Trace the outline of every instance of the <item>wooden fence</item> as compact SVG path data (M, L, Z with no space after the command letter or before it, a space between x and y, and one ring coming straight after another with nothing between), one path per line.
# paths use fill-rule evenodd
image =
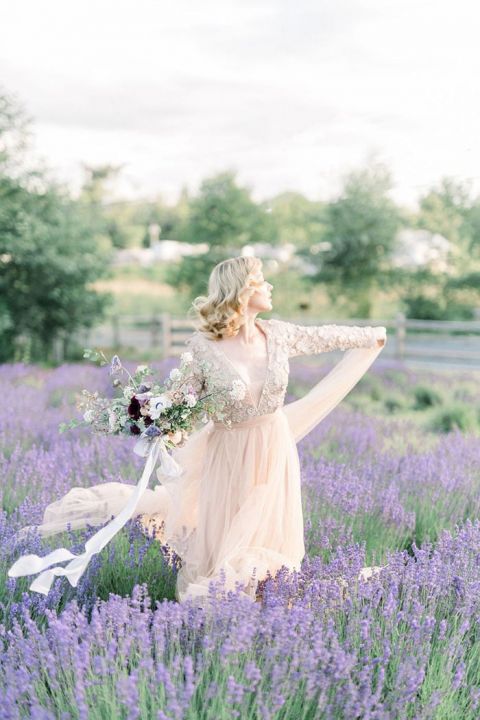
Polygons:
M464 361L467 365L480 366L480 321L437 321L409 319L399 312L394 319L360 319L356 318L345 320L332 319L315 321L302 318L285 318L292 322L304 325L334 323L344 325L382 325L387 328L388 340L382 355L403 359L410 358L415 359L428 358L434 361ZM177 355L185 350L184 341L192 333L193 325L189 320L165 313L153 317L125 316L113 317L110 322L76 334L75 341L84 347L125 348L142 351L157 351L159 358Z

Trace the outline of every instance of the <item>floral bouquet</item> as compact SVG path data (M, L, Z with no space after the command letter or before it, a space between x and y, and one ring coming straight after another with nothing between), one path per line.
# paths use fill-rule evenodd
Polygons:
M162 450L183 446L199 420L208 423L208 415L214 408L217 412L233 397L237 398L241 388L236 385L222 393L198 395L192 383L192 353L182 352L180 366L172 369L168 377L161 383L155 380L153 370L146 365L138 365L133 376L122 364L117 354L109 361L102 351L93 350L86 348L83 356L103 366L108 365L113 387L122 392L115 398L101 397L98 392L82 391L82 397L76 402L76 407L83 412L83 420L74 419L67 423L60 423L59 432L82 425L90 426L94 433L117 435L124 434L139 436L133 452L142 456L148 455L153 439L161 440ZM162 470L168 474L179 475L178 465L163 452Z

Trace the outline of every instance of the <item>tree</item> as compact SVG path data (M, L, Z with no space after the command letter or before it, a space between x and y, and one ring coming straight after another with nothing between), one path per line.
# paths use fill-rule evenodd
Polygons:
M415 299L416 305L409 312L420 318L418 307L425 307L432 318L453 319L458 318L465 319L473 317L473 308L479 302L480 274L479 254L480 244L480 200L472 198L471 182L462 181L444 176L439 183L420 198L416 226L444 236L452 244L452 252L449 258L450 272L435 279L434 298L425 300L424 295L412 294L406 302L411 304ZM436 314L430 311L430 307L435 303L437 307ZM411 284L418 286L413 276Z
M13 95L7 93L0 88L0 172L3 174L8 174L16 177L22 174L22 163L28 144L30 137L30 120L24 109Z
M272 217L275 227L278 244L293 243L298 249L308 249L322 239L325 228L325 216L326 212L325 203L309 200L300 193L294 192L284 192L272 198L269 202L272 212Z
M456 249L456 253L452 256L451 260L456 272L461 274L470 270L471 254L474 250L475 243L478 239L479 224L478 207L471 197L471 183L457 180L453 178L443 177L438 186L431 189L427 194L420 198L417 222L417 227L427 229L435 233L439 233L449 240Z
M68 336L80 327L91 326L98 317L102 315L108 303L108 296L98 294L89 288L90 283L105 273L109 256L108 248L99 249L77 202L73 201L63 189L49 179L45 172L24 170L1 136L16 134L22 138L23 118L22 111L10 97L2 96L0 107L3 114L0 121L0 145L4 154L0 173L0 360L5 362L16 357L15 349L22 338L30 343L31 359L47 359L51 352L53 341L60 336Z
M178 239L195 244L206 243L209 248L208 254L183 257L179 264L170 266L166 274L166 281L175 287L184 289L191 298L205 293L209 273L215 264L228 257L237 254L243 245L258 242L272 242L275 237L275 228L270 216L263 207L258 205L251 199L249 190L238 186L235 181L235 173L227 171L205 180L201 184L198 196L188 200L188 213L184 213L178 232Z
M159 195L156 200L147 202L141 201L131 203L130 223L141 228L141 245L147 248L151 246L152 239L150 229L153 224L158 226L159 239L163 240L177 238L180 219L178 211L175 206L167 205Z
M477 261L480 260L480 197L477 197L470 208L467 217L467 221L470 228L471 240L471 254Z
M116 166L106 164L93 166L84 164L85 179L81 190L80 201L84 209L90 225L95 231L98 236L108 237L113 247L122 249L128 246L128 235L126 230L127 224L124 222L125 218L121 217L121 208L122 204L108 203L112 193L112 188L122 169L122 165Z
M318 265L318 273L310 277L313 282L324 281L333 300L340 293L352 301L359 315L369 317L371 312L372 292L393 246L396 233L400 224L400 214L394 203L386 194L391 186L390 173L382 164L351 172L345 179L342 194L337 200L327 205L325 221L326 229L322 240L330 246L327 250L312 257L312 262Z
M165 274L165 279L167 283L184 292L191 299L207 293L207 284L210 273L216 264L229 257L222 248L214 247L207 253L199 255L186 256L176 265L172 264L167 267Z
M181 240L193 243L206 243L211 247L238 248L249 243L270 241L274 239L273 225L268 214L251 199L249 190L238 186L235 181L235 173L228 171L206 179L201 184L198 196L190 200L188 216L181 234Z

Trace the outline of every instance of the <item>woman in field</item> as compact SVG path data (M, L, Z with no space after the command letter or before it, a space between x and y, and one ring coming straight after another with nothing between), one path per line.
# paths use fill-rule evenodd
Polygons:
M261 581L284 566L298 572L305 553L300 468L297 445L350 391L373 363L386 342L386 327L333 325L303 326L276 319L257 318L258 313L272 311L272 286L263 276L261 260L250 257L235 257L219 263L210 274L207 296L197 297L193 304L197 328L187 341L189 354L188 378L180 373L175 383L189 382L198 394L220 395L227 386L233 388L227 406L211 412L206 424L192 433L184 445L173 450L173 456L185 472L175 479L156 471L160 484L145 490L134 512L148 533L155 529L157 539L173 548L183 560L177 576L176 596L179 601L207 596L210 581L225 577L227 589L237 590L253 601L261 598ZM38 532L46 536L66 529L68 522L73 529L103 522L118 514L135 488L117 481L84 488L75 487L66 496L48 506ZM333 369L300 399L284 405L289 373L289 357L326 352L338 349L347 351Z

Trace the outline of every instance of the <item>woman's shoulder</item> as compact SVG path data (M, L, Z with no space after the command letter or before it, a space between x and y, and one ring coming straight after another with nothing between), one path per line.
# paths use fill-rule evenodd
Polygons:
M190 335L186 338L185 343L189 348L193 348L197 346L201 340L201 333L197 330L193 330Z
M191 353L200 358L209 352L209 341L202 332L198 330L194 330L188 337L185 341L185 344L187 348Z
M290 328L292 324L286 321L276 318L260 318L261 324L274 338L280 336Z
M267 328L268 329L274 330L282 326L283 323L284 322L276 318L257 318L257 320L262 326Z
M272 344L283 345L287 342L292 330L292 324L278 318L260 318L260 325L271 340Z

